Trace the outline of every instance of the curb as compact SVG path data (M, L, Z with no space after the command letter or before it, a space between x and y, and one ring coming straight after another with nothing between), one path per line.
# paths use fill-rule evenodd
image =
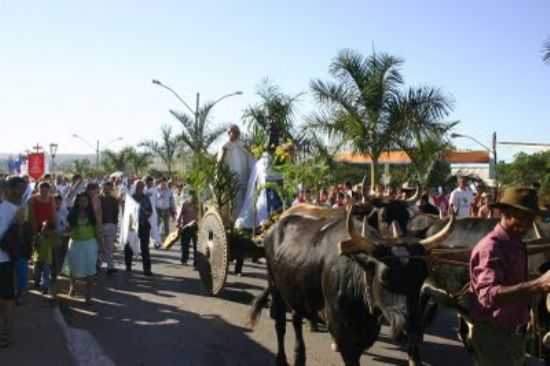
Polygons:
M61 328L67 342L67 346L70 353L77 366L115 366L115 363L104 353L96 339L87 331L80 329L70 327L66 322L58 306L53 309L53 316L55 321Z

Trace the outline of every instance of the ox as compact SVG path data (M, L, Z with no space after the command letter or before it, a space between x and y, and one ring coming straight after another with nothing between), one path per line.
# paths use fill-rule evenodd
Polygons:
M409 221L414 214L415 210L415 204L420 195L420 187L417 187L416 191L411 197L404 200L398 199L381 198L373 197L366 197L365 203L374 207L374 208L368 218L368 224L377 230L383 236L389 236L393 233L392 224L396 223L401 233L407 233L407 229Z
M360 355L378 339L382 318L390 324L394 336L407 335L410 365L421 365L418 348L420 329L418 307L420 290L429 271L424 258L432 246L443 240L451 230L454 220L450 221L440 232L424 240L366 238L367 223L363 218L362 236L355 232L354 227L360 222L353 209L330 209L295 207L283 214L278 222L267 232L264 242L268 271L268 287L254 300L249 321L254 325L271 295L271 316L275 321L278 346L276 365L287 365L284 343L286 328L286 310L291 311L296 340L294 365L305 365L305 346L302 331L303 318L325 322L346 366L359 366Z

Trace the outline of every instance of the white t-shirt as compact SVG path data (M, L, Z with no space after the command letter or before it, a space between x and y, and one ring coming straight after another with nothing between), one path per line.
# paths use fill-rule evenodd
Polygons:
M9 228L13 221L17 210L17 206L7 201L0 202L0 241ZM0 263L10 262L10 258L8 254L0 249Z
M456 189L452 191L449 202L452 206L456 214L456 217L459 218L469 217L470 213L470 208L472 203L474 199L474 193L468 190L464 190L460 188L456 188Z

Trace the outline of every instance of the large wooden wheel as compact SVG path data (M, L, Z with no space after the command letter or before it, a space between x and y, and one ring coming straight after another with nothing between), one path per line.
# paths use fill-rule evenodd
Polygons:
M201 220L199 225L197 249L198 253L197 260L197 267L201 279L208 292L213 295L217 295L223 287L226 280L228 269L229 244L222 218L216 209L211 208L206 213Z

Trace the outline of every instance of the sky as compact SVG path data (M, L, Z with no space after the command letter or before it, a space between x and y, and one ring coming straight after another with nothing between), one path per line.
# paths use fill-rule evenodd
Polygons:
M91 153L98 139L101 146L115 149L160 137L160 126L168 125L179 131L179 122L169 114L168 109L186 110L170 92L150 83L157 78L178 92L187 103L194 107L196 93L200 92L201 103L238 90L245 94L222 100L213 111L212 125L234 122L241 124L242 109L258 101L255 88L263 78L268 78L288 94L305 93L299 105L298 120L304 119L318 107L309 94L309 84L312 79L330 80L327 67L341 49L350 48L367 55L373 50L390 53L406 60L401 70L407 86L429 85L440 88L455 100L455 109L448 119L461 121L454 132L471 135L489 146L492 132L496 131L500 141L550 142L550 66L542 63L542 44L550 35L550 1L471 0L301 1L240 1L137 1L50 1L0 0L0 125L2 129L1 152L23 152L38 143L44 147L54 142L59 144L59 153ZM518 150L499 145L499 156L509 160ZM474 143L461 139L454 142L460 148L477 148ZM74 138L73 133L82 136L91 146Z

